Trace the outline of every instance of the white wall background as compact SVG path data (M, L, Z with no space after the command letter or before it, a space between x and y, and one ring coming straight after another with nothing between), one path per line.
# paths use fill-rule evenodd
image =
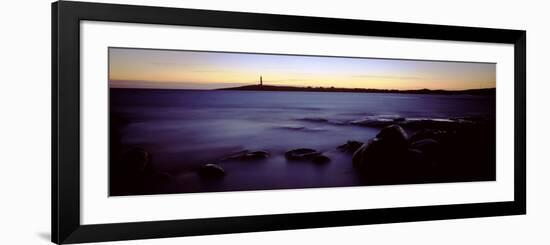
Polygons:
M187 0L158 1L146 0L121 0L116 2L193 8L316 16L457 25L520 29L527 29L527 77L528 107L527 111L528 215L522 216L483 218L331 228L221 235L106 243L105 244L280 244L314 243L319 244L404 244L550 244L549 230L550 222L550 160L547 149L550 132L545 130L550 118L546 104L550 103L547 93L550 88L548 76L550 33L547 24L550 20L545 1L483 1L471 0L449 1L426 0L406 1L363 1L341 0L336 1L294 0L261 1L245 0ZM50 225L50 1L27 0L23 1L10 1L3 4L0 16L0 61L0 116L0 191L2 200L0 204L0 244L48 244Z

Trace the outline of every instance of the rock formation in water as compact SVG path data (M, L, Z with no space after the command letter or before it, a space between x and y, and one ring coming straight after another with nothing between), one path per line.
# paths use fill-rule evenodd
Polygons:
M384 127L375 137L371 139L353 153L352 164L363 177L368 184L391 184L459 181L464 178L473 178L470 176L487 176L494 171L494 165L486 163L495 162L494 138L494 126L486 121L474 121L467 123L453 122L422 124L423 128L418 130L409 137L403 128L396 124ZM415 129L420 125L416 125L412 128Z

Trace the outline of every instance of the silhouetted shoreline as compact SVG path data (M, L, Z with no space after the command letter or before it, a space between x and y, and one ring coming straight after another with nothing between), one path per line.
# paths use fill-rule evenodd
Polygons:
M497 89L493 88L475 89L463 90L432 90L428 89L408 90L386 89L372 89L350 88L321 87L306 87L284 86L262 85L247 85L238 87L215 89L218 90L228 90L251 91L274 91L297 92L340 92L363 93L393 93L416 94L444 94L448 95L457 94L486 95L494 95Z

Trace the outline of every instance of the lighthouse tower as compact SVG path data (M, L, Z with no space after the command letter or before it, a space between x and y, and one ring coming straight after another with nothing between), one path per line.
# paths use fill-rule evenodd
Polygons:
M260 84L258 85L263 86L262 76L260 74Z

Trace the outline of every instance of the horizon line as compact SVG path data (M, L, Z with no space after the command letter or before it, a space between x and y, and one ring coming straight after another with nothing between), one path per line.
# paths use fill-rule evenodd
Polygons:
M109 89L145 89L168 90L196 90L203 91L226 90L235 89L243 87L259 86L266 87L284 87L288 88L305 89L321 89L344 90L357 90L392 91L421 91L425 90L432 91L439 91L456 92L474 90L481 90L496 89L496 87L487 87L473 88L450 90L452 89L434 89L426 88L408 89L386 88L350 88L340 87L306 86L279 85L268 85L248 84L239 86L235 86L214 88L194 88L172 87L139 87L109 86Z

